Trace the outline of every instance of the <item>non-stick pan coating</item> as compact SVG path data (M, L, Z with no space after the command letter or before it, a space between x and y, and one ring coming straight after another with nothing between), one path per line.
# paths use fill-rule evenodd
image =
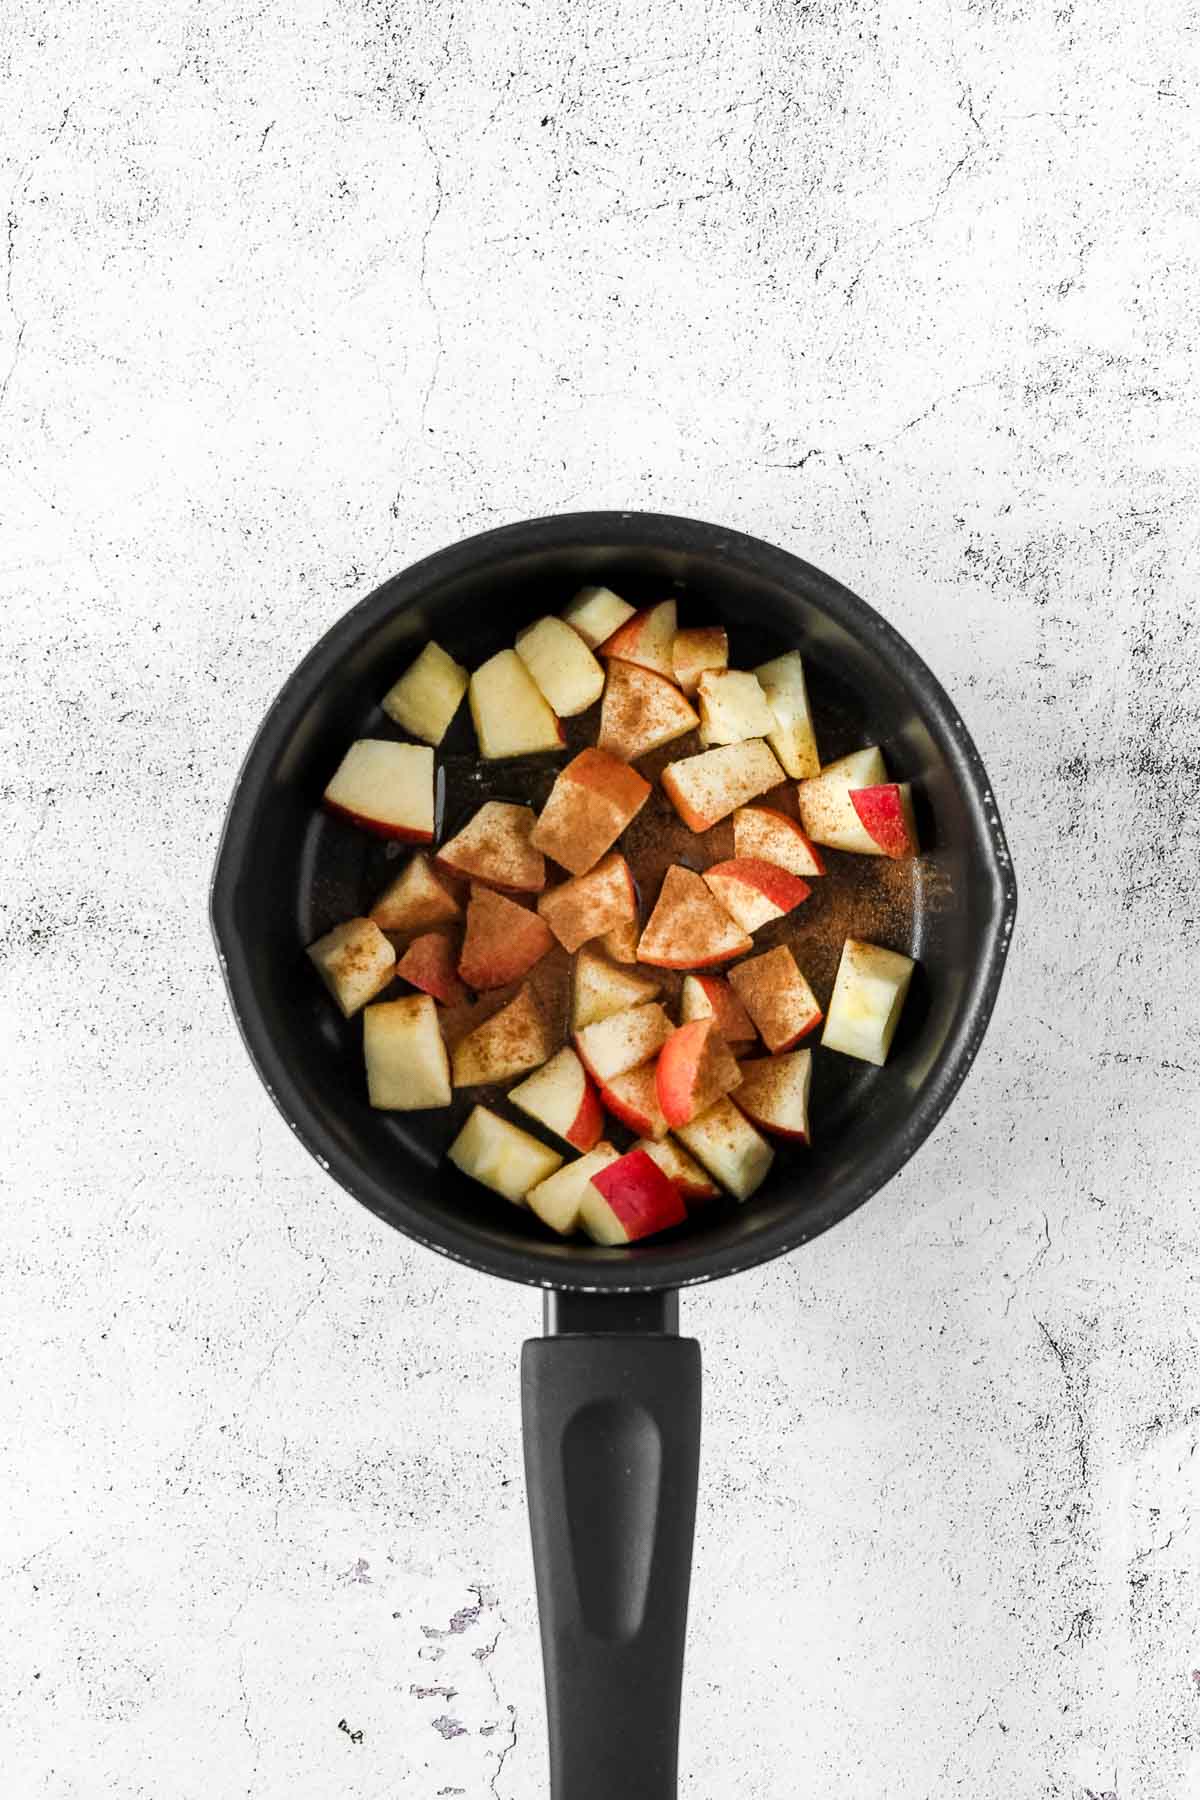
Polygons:
M571 515L504 529L453 547L387 583L340 622L303 663L276 701L249 755L228 819L212 893L214 924L234 1006L249 1048L278 1105L314 1154L364 1203L415 1238L496 1274L551 1285L602 1287L672 1286L743 1268L817 1234L876 1191L932 1128L965 1074L992 1006L1016 901L1002 830L976 753L944 693L904 642L862 602L799 560L717 527L644 515ZM523 623L561 606L584 581L604 581L636 603L676 595L683 623L725 623L738 667L796 647L804 654L823 757L828 760L871 741L883 745L893 778L915 782L925 854L914 864L828 853L829 872L799 912L756 936L757 947L790 940L824 1005L844 935L855 934L913 954L920 966L888 1065L880 1071L819 1049L814 1057L813 1149L780 1149L768 1184L743 1208L727 1202L657 1242L615 1251L549 1240L540 1224L446 1165L444 1151L477 1093L464 1095L451 1111L404 1115L376 1113L365 1103L360 1018L342 1022L306 963L303 948L340 919L366 910L398 866L397 849L321 812L319 795L349 742L360 736L398 736L377 701L429 636L471 667L509 644ZM488 765L478 762L465 706L442 748L444 829L454 831L483 798L543 801L563 757ZM658 794L630 844L652 902L658 869L674 858L702 863L732 852L727 824L695 844ZM573 747L595 739L595 717L570 722ZM694 746L686 741L641 764L647 774Z

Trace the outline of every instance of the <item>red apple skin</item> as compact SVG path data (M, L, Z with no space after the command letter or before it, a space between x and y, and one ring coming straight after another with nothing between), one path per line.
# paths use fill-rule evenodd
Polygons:
M395 974L445 1004L454 1004L466 998L467 990L457 975L455 950L448 936L441 932L427 932L413 939L396 965Z
M744 1114L758 1129L776 1137L809 1145L809 1137L806 1132L790 1130L768 1121L749 1104L740 1102L736 1093L730 1096Z
M323 803L327 812L350 822L359 828L379 837L395 841L425 844L432 842L433 836L432 831L415 830L411 828L387 824L371 817L364 816L327 800Z
M624 1230L628 1242L686 1222L686 1208L678 1188L645 1151L632 1150L594 1175L591 1183L606 1201Z
M719 955L698 960L680 961L671 961L661 958L640 954L638 960L650 967L658 967L686 972L691 972L700 969L716 967L731 960L743 952L737 948Z
M578 1112L568 1131L564 1134L567 1142L582 1152L591 1151L601 1138L604 1124L604 1113L599 1096L591 1080L584 1074L584 1091Z
M812 891L808 883L764 859L746 856L711 865L705 874L740 881L759 891L785 914L808 898Z
M639 1109L611 1087L602 1085L600 1089L603 1105L613 1117L633 1131L644 1137L654 1138L659 1123L651 1113ZM630 1074L641 1074L638 1069Z
M868 788L849 790L849 797L862 826L890 859L901 859L919 854L919 848L910 832L904 809L900 783L888 783Z
M708 1019L698 1019L679 1027L667 1041L659 1056L656 1079L659 1104L670 1127L688 1123L695 1114L695 1091L698 1072L715 1021Z
M704 991L719 1029L728 1043L750 1043L757 1038L757 1031L741 1001L725 977L699 975L694 978Z

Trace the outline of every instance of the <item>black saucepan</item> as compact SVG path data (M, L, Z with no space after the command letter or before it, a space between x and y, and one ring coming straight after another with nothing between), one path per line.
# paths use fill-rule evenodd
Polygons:
M955 707L925 665L886 621L837 582L781 550L711 524L629 512L557 516L491 531L436 554L387 582L344 617L305 658L271 706L246 759L229 809L212 888L212 922L233 1009L249 1052L276 1105L320 1164L372 1211L419 1242L478 1270L545 1289L545 1337L525 1345L522 1379L526 1463L543 1637L554 1800L670 1800L675 1795L679 1705L699 1451L699 1345L677 1336L677 1291L794 1249L846 1216L888 1181L935 1127L966 1075L993 1009L1016 909L1015 879L987 775ZM336 922L367 909L395 868L396 849L320 811L321 791L353 738L397 735L377 701L428 637L472 667L587 582L605 583L638 603L677 594L685 622L726 624L740 667L796 646L804 655L824 759L879 741L894 778L914 782L925 854L913 864L830 854L830 874L791 922L801 961L823 1003L847 932L910 952L920 964L889 1062L878 1070L817 1049L813 1099L814 1147L780 1154L764 1187L745 1206L720 1205L667 1237L619 1250L551 1240L534 1219L462 1177L443 1157L463 1113L380 1114L366 1105L359 1020L340 1021L306 963L304 948ZM485 797L543 801L562 757L481 766L463 708L439 755L444 829L453 831Z

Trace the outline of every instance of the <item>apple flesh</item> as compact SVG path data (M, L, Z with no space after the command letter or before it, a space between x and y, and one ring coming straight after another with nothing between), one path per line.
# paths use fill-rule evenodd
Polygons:
M695 694L702 673L726 669L728 661L728 640L726 631L719 627L700 627L677 631L672 648L673 678L686 695Z
M759 738L711 749L667 765L662 777L663 788L685 824L697 834L705 831L748 802L778 785L785 776L768 745Z
M599 1245L614 1246L634 1242L683 1223L688 1215L678 1188L645 1151L632 1150L592 1175L581 1199L579 1217L583 1229Z
M816 848L789 816L773 808L753 806L739 809L734 816L734 848L736 858L756 858L771 863L802 879L825 875L825 865Z
M467 690L469 674L435 642L428 642L414 661L383 698L381 708L400 728L431 746L439 746Z
M635 614L635 608L608 588L601 586L583 586L563 610L562 618L582 639L589 648L595 649L607 640Z
M471 674L469 686L469 703L481 755L489 761L522 755L561 749L565 739L557 718L515 650L503 650Z
M387 986L396 972L396 953L377 924L371 918L354 918L336 927L308 948L307 954L345 1017L349 1018Z
M579 715L598 700L604 685L604 670L576 630L559 618L543 617L519 633L515 641L516 651L553 712L561 718Z
M740 929L710 892L702 878L680 865L672 865L668 870L653 911L642 934L638 948L639 961L670 969L691 969L721 963L752 949L752 940Z
M429 842L434 836L434 757L431 747L376 739L362 739L352 744L324 792L324 804L328 810L379 836L414 842Z
M553 946L553 937L538 915L505 896L482 886L473 886L468 906L466 932L459 960L459 977L477 993L503 987L522 979Z
M526 1194L553 1175L563 1165L563 1157L523 1130L501 1118L484 1106L476 1105L447 1153L450 1161L469 1177L521 1207L526 1207Z
M537 893L545 889L546 877L544 857L532 839L537 817L529 806L488 800L465 826L440 849L437 860L441 868L511 892Z
M718 1196L719 1192L717 1185L700 1165L684 1151L674 1138L666 1136L657 1140L646 1138L640 1140L632 1147L645 1151L675 1184L688 1209L705 1204Z
M705 745L728 745L764 737L774 728L775 719L754 673L727 669L702 673L698 682L698 696L701 719L699 740Z
M542 1222L561 1235L568 1236L580 1229L580 1207L584 1192L592 1176L617 1160L620 1153L608 1142L600 1142L586 1154L566 1164L555 1173L529 1190L525 1197L528 1206Z
M668 600L638 612L601 644L599 650L600 655L640 665L670 680L673 676L672 650L676 629L676 602Z
M768 923L784 916L809 897L811 890L806 882L773 864L757 858L737 858L712 865L705 873L703 879L718 901L744 931L751 933Z
M839 965L822 1040L824 1046L878 1066L885 1064L916 965L910 957L863 941L847 938Z
M603 1126L603 1113L597 1093L575 1051L565 1045L540 1068L510 1092L509 1097L513 1104L578 1150L590 1151L600 1138Z
M651 671L628 662L611 660L604 694L598 740L599 748L629 763L687 734L697 726L700 718L690 703L671 682Z
M850 790L850 800L861 824L882 854L895 860L920 855L916 824L912 805L910 784L885 783L872 787Z
M722 1097L713 1107L688 1124L678 1128L678 1135L684 1146L722 1187L743 1203L755 1192L768 1174L775 1152L729 1097Z
M370 918L384 931L407 933L460 919L463 911L458 902L438 878L426 853L417 850L396 879L383 892L371 910Z
M826 766L817 777L800 781L796 790L802 827L806 835L818 844L859 854L878 855L884 853L860 820L851 797L851 791L885 785L888 778L882 754L876 746L852 753Z
M467 991L457 972L458 959L454 945L447 932L436 931L422 934L413 939L396 965L395 974L444 1004L456 1004L466 999Z
M601 1097L604 1107L622 1124L646 1138L659 1139L667 1133L669 1127L658 1100L656 1063L646 1063L614 1078L601 1088Z
M587 873L576 877L541 895L538 901L538 912L565 949L573 953L584 943L607 932L636 915L636 892L628 865L620 854L612 851Z
M529 987L524 985L513 1000L471 1031L455 1045L452 1056L453 1086L460 1087L491 1084L507 1080L540 1066L551 1056L555 1047L546 1021Z
M451 1098L450 1066L433 999L423 993L368 1006L364 1013L364 1048L370 1106L379 1109L399 1111L424 1110L449 1105Z
M589 946L579 950L573 970L571 1013L572 1030L577 1031L656 997L660 990L659 982L641 973L616 967Z
M666 1042L658 1058L656 1082L660 1107L669 1127L676 1127L686 1124L707 1110L723 1095L738 1087L741 1080L738 1065L712 1019L698 1019L680 1026Z
M630 1008L587 1026L575 1033L575 1046L586 1069L603 1088L617 1077L654 1058L674 1029L660 1004L652 1002Z
M640 940L640 927L636 915L623 921L604 934L599 941L603 952L615 962L630 965L636 963L638 944Z
M742 1081L735 1095L736 1104L755 1125L775 1135L809 1144L808 1106L812 1067L812 1051L805 1049L774 1057L745 1061L740 1066Z
M585 749L561 770L532 832L532 844L577 876L585 873L597 863L641 809L651 792L651 785L625 763L601 749Z
M757 1039L756 1028L728 980L720 976L688 974L684 980L681 999L681 1018L685 1023L697 1019L712 1018L725 1041L732 1045L751 1043Z
M774 718L774 728L767 733L767 740L789 776L800 779L817 776L820 767L802 660L798 652L792 651L759 666L755 672Z
M747 960L730 971L730 981L759 1032L767 1049L773 1054L790 1049L821 1022L822 1013L809 985L797 965L790 949L783 945Z

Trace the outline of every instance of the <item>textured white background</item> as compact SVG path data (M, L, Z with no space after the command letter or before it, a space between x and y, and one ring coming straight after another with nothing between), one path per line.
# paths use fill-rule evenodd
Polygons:
M687 1800L1185 1799L1200 1792L1200 1354L1196 967L1200 705L1197 609L1198 38L1177 0L696 3L262 0L9 0L4 10L0 267L0 1187L0 1508L0 1788L14 1800L534 1799L545 1792L542 1704L518 1445L516 1346L539 1324L534 1296L454 1270L378 1225L304 1159L253 1078L228 1019L203 916L207 874L231 777L266 701L309 642L379 579L441 543L515 517L598 505L672 509L745 527L810 557L882 607L953 689L989 763L1014 845L1024 912L994 1028L954 1114L885 1195L794 1259L686 1300L708 1362L706 1443L683 1751Z

